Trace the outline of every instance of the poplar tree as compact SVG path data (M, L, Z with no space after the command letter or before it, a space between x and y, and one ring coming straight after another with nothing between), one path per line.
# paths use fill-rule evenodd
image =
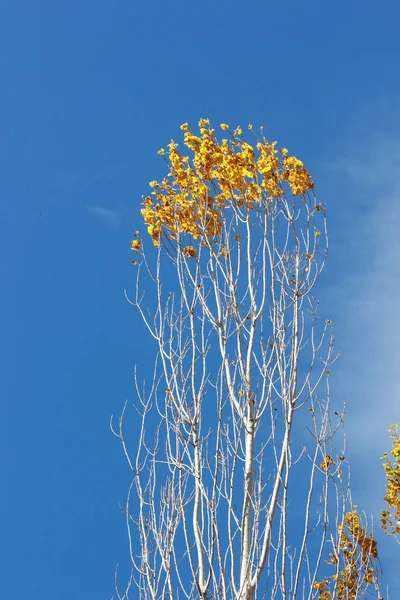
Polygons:
M332 320L321 314L315 288L328 256L327 209L315 196L314 181L302 161L249 125L247 135L222 123L219 136L207 119L201 119L196 134L184 123L182 151L174 140L158 153L165 159L165 176L150 182L150 192L143 200L142 216L148 231L143 235L136 231L131 246L134 252L135 286L127 298L140 314L155 348L153 377L145 386L135 370L137 446L129 448L123 428L127 405L112 429L122 444L132 475L125 511L133 573L123 594L116 583L116 597L155 600L185 598L189 600L332 599L380 598L377 544L352 499L343 425L344 409L331 409L329 378L336 358Z

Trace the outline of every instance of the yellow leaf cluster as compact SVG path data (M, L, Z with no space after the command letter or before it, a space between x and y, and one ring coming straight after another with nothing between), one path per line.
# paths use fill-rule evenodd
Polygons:
M384 499L389 509L381 512L381 526L389 536L392 534L396 535L400 534L400 437L397 424L392 424L389 430L390 436L392 440L392 447L391 454L394 460L389 460L387 453L383 457L385 460L383 467L385 471L387 481L386 488L386 494Z
M177 144L172 140L166 152L163 148L159 153L164 154L169 168L169 174L160 182L154 180L150 182L151 192L143 201L144 207L141 212L155 246L159 246L162 233L175 240L178 233L187 233L194 239L215 237L220 233L222 225L221 220L222 211L232 206L243 207L249 210L261 202L262 198L270 200L277 199L289 191L295 196L304 195L315 186L302 162L293 156L289 156L286 149L278 150L275 142L269 143L264 136L253 146L245 141L242 136L242 129L238 126L228 139L218 140L208 119L201 119L198 124L200 130L199 135L194 134L185 122L181 127L184 133L184 144L191 154L190 158L180 153ZM228 124L221 124L221 129L226 132L229 128Z
M322 471L326 472L333 463L333 459L328 455L326 455L324 461L320 463L320 467Z
M131 243L131 247L134 251L138 253L142 245L140 240L136 239L133 239Z
M185 256L194 258L195 256L196 258L196 250L193 246L189 245L184 248L183 252Z
M323 581L318 581L314 582L313 587L315 589L319 591L319 597L318 595L319 600L330 600L332 599L332 595L328 588L329 584L329 580L321 580Z
M339 540L338 547L335 552L330 553L330 558L327 563L336 567L340 560L340 566L339 571L329 577L336 582L336 592L335 597L339 600L358 600L361 582L366 586L373 584L376 577L376 573L373 564L373 560L378 558L377 543L372 535L367 535L355 507L353 510L346 513L343 524L338 526ZM329 600L333 597L328 588L329 584L328 579L314 583L314 588L319 590L319 600Z

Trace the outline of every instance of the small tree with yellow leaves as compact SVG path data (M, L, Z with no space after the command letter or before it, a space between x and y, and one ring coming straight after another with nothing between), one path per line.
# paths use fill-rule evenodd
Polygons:
M138 310L157 347L152 385L144 392L135 376L140 421L136 454L131 456L123 433L124 411L113 431L121 440L133 477L125 512L129 536L132 574L124 594L116 596L125 600L134 585L133 597L154 600L182 598L208 600L360 598L370 590L379 598L376 541L367 534L353 505L348 482L348 466L344 453L343 412L330 419L329 378L335 357L331 319L320 319L314 289L326 261L328 245L325 206L316 200L312 178L300 160L249 126L249 142L239 127L232 130L224 123L220 140L207 119L199 121L199 134L182 124L185 152L173 141L158 153L166 159L166 177L150 182L151 193L144 198L142 213L153 248L147 248L146 239L137 231L131 245L135 252L136 288L130 301ZM335 450L335 435L340 434L341 451Z
M390 437L392 441L392 448L391 450L392 460L389 459L387 452L383 456L384 461L383 465L387 482L386 494L384 498L388 508L381 513L381 525L387 535L393 535L400 544L400 436L398 430L398 424L391 424L389 431Z

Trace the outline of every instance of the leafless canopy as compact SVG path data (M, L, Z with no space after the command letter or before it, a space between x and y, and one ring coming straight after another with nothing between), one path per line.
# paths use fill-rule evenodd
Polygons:
M215 238L203 235L195 257L185 253L186 236L179 230L175 240L164 239L157 250L143 248L143 260L137 267L136 289L128 300L136 307L156 345L153 380L143 387L141 374L135 373L137 400L134 427L137 432L137 450L128 448L123 429L125 410L112 429L121 442L133 476L125 508L133 575L124 593L117 591L117 597L149 599L227 600L321 598L330 576L332 598L359 598L366 584L362 574L352 587L358 595L339 596L339 573L346 559L339 527L352 507L348 483L348 466L345 457L342 412L329 416L329 374L335 358L332 323L319 313L314 288L327 258L326 208L310 193L302 197L263 199L257 207L231 206L222 213L222 229ZM333 444L335 433L339 433L339 443Z

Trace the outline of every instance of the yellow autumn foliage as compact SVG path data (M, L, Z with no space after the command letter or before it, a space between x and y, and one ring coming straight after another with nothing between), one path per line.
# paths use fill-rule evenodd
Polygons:
M189 234L194 240L215 237L222 231L221 212L233 206L249 210L264 200L273 201L289 193L295 196L304 195L315 187L312 179L302 162L293 156L289 156L287 149L277 149L277 142L269 143L263 134L252 145L243 139L243 131L239 126L226 138L219 140L208 119L201 119L198 124L199 134L194 134L186 122L181 127L184 133L184 144L189 151L190 157L180 153L177 144L172 140L167 150L161 149L169 169L167 176L161 181L150 181L151 193L143 200L144 207L141 212L155 246L159 246L161 237L164 233L169 239L175 239L179 233ZM221 130L229 132L228 124L221 124ZM184 252L188 256L196 256L195 252Z

